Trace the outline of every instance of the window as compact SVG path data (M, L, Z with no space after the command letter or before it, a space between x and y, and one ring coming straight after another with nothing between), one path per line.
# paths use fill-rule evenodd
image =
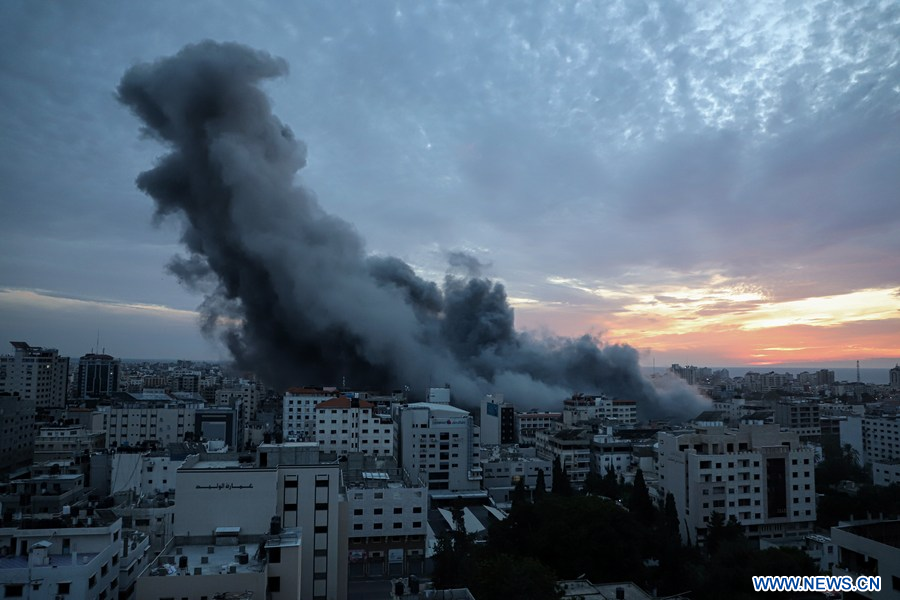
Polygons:
M356 516L361 516L363 513L363 509L354 509L354 513L352 513Z
M89 579L89 588L91 588L95 587L96 583L96 575L92 575Z
M57 594L69 594L71 587L71 582L58 582L57 585Z
M396 507L393 509L393 513L396 514L402 514L403 511L402 507Z
M271 576L267 578L267 588L269 592L280 592L280 577L275 576Z
M7 584L4 586L5 596L3 596L7 598L16 597L23 597L24 593L24 584Z
M281 548L277 547L273 548L269 548L268 557L270 563L275 564L279 564L281 561Z

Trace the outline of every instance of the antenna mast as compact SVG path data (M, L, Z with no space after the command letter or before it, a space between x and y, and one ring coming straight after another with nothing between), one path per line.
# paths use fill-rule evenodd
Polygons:
M857 403L859 403L861 399L861 393L860 388L861 384L860 371L860 363L858 359L856 362L857 379L856 382L856 395L855 393Z

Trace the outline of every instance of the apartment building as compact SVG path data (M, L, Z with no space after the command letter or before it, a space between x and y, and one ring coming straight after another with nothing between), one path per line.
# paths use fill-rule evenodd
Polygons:
M411 476L404 470L399 468L393 459L355 454L349 456L343 472L350 517L349 546L351 575L367 576L423 574L426 549L428 496L424 482Z
M577 489L581 487L590 471L592 434L590 429L566 427L556 423L552 429L538 431L535 435L535 446L537 456L552 462L558 458L562 467L566 472L572 485Z
M0 356L0 392L18 393L22 401L33 404L35 409L64 408L67 400L68 390L69 358L59 356L57 349L32 346L24 342L10 342L14 350L14 354Z
M373 403L354 397L339 396L322 402L315 407L316 427L316 438L323 452L333 452L343 456L353 453L359 453L376 456L390 456L393 451L394 424L389 414L377 414Z
M283 437L285 441L312 441L316 439L316 420L315 407L320 404L332 398L341 395L335 390L325 390L293 387L288 389L283 396L282 411L282 425Z
M465 491L480 490L483 473L480 464L480 428L474 424L472 416L466 411L446 404L424 403L413 403L399 407L396 418L395 445L394 455L400 460L400 466L413 476L422 478L427 484L430 491L439 490Z
M796 432L783 432L777 424L742 426L738 429L695 424L695 429L685 432L659 432L658 437L658 470L661 495L672 493L675 499L683 537L695 543L703 541L713 512L719 512L727 518L734 517L740 522L749 538L773 538L794 537L812 532L816 517L815 490L815 449L811 446L802 444Z

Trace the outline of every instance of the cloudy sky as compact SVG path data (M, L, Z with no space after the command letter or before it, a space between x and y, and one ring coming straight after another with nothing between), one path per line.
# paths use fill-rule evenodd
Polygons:
M0 7L0 341L20 339L77 356L93 348L98 334L107 352L126 357L218 358L223 351L200 335L195 311L202 299L183 290L163 267L178 250L179 221L153 222L154 205L133 183L164 152L157 142L140 136L138 120L115 101L115 88L128 66L169 55L200 39L239 42L284 58L291 64L289 76L266 84L278 116L308 145L308 164L296 182L314 191L325 210L352 222L373 253L398 255L427 277L440 280L452 252L465 251L487 266L485 274L506 283L519 328L571 335L586 333L641 349L644 362L722 365L867 361L873 367L900 359L900 5L896 1L554 2L160 2L6 2Z

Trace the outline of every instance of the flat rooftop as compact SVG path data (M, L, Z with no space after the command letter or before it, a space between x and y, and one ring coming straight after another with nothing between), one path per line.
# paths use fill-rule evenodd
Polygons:
M50 562L49 567L65 567L76 566L90 563L100 553L92 553L80 552L76 554L50 554L48 557ZM28 567L28 556L13 556L0 558L0 570L5 569L20 569Z

